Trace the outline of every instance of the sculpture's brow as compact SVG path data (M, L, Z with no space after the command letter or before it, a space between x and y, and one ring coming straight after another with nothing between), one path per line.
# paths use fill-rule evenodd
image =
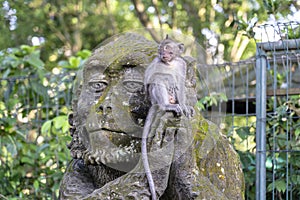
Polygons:
M98 75L100 74L96 75L98 74L93 74L90 78L89 82L90 81L95 81L106 80L106 76L104 74Z

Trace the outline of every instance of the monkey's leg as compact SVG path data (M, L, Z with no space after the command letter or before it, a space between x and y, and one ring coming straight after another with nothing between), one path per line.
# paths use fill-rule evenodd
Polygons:
M148 88L149 93L152 105L153 104L158 104L161 109L166 111L170 111L175 113L175 116L181 116L183 112L183 111L179 104L172 104L169 102L170 100L169 94L167 88L161 84L150 84Z
M169 96L167 88L163 84L159 84L151 83L153 84L149 84L148 89L151 103L154 104L158 104L160 106L164 106L168 104L169 104Z

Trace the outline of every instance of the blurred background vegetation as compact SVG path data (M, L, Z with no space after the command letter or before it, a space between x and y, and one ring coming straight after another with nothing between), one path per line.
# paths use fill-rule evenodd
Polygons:
M93 49L110 36L130 30L147 28L155 38L157 28L179 30L184 34L193 35L206 51L207 55L207 63L212 64L237 61L250 58L255 55L255 34L252 27L270 21L299 19L300 1L276 0L172 0L146 0L18 0L0 0L0 122L0 176L2 180L0 184L0 199L57 199L59 183L70 156L66 145L69 141L67 116L71 109L72 85L76 70L80 68L88 57ZM250 172L246 176L247 184L255 186L253 162L253 155L246 153L242 160L245 168ZM248 134L254 130L241 127L238 132L243 140L248 140ZM255 196L253 187L248 193L249 198Z

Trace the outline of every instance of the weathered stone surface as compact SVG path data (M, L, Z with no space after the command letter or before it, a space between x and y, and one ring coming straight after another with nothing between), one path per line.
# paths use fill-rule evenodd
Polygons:
M73 159L68 166L60 186L60 199L151 199L149 188L140 157L140 146L143 126L149 107L143 91L143 77L145 69L155 56L158 45L137 34L123 34L107 42L94 52L77 79L73 106L74 114L70 118L72 140L69 146ZM189 119L183 116L176 118L170 113L155 108L156 112L152 125L149 141L149 161L156 188L157 196L161 199L244 199L244 179L239 158L227 140L218 129L216 125L206 120L197 111L193 118ZM185 58L189 68L186 85L187 90L188 104L192 106L196 104L195 79L195 60L190 57Z

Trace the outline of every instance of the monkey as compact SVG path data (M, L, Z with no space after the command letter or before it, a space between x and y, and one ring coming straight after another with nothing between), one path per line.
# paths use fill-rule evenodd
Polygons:
M145 70L144 84L146 95L150 100L151 106L147 116L143 130L142 143L142 148L141 150L143 163L151 194L152 200L156 200L156 195L155 186L150 169L147 152L147 138L150 131L150 127L155 114L154 111L153 105L158 105L160 109L169 112L173 112L175 117L179 117L183 115L190 117L193 113L192 107L188 109L185 100L185 83L187 66L185 61L181 56L184 50L184 45L181 43L177 43L170 39L169 39L167 34L165 39L160 42L158 49L158 55Z
M186 70L187 68L186 63L180 55L184 52L184 45L181 43L177 43L168 38L168 35L160 44L158 50L158 55L147 68L145 72L145 77L144 82L146 93L150 98L151 105L156 104L163 110L168 111L172 111L176 116L180 116L184 113L188 118L191 114L189 109L187 109L185 99L185 86Z

